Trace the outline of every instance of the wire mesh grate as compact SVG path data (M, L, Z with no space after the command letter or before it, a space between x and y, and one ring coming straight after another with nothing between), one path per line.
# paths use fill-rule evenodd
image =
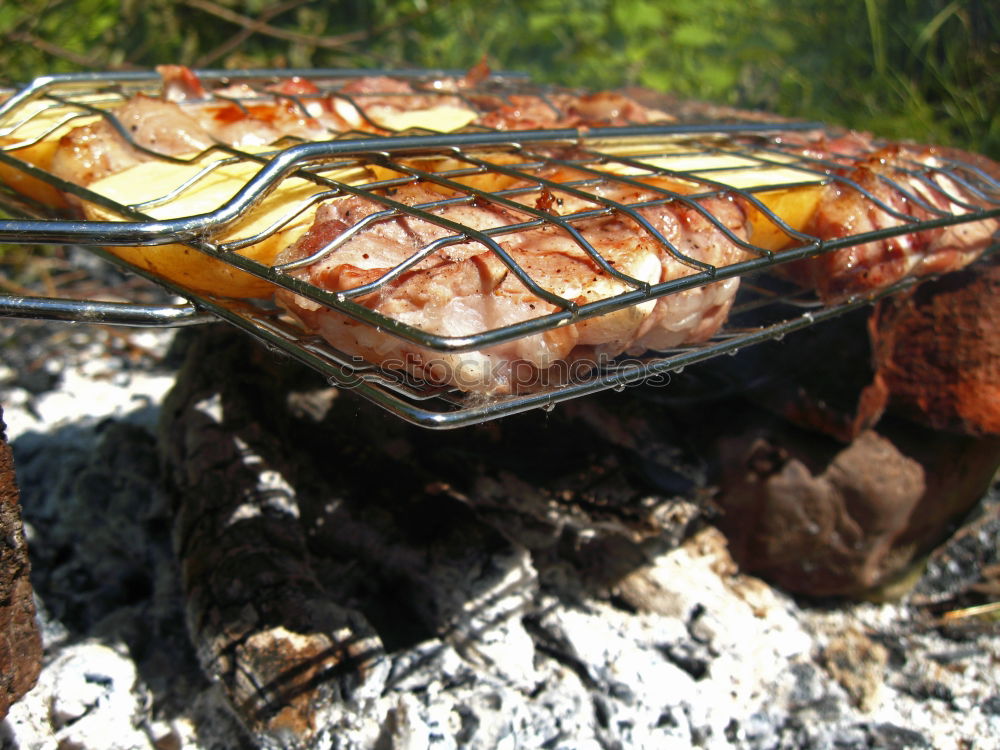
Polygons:
M393 74L409 91L365 93L359 71L199 72L207 101L245 115L261 107L287 106L306 119L320 105L353 113L355 128L331 131L321 143L293 138L263 148L241 148L219 143L185 156L143 154L177 167L168 187L122 200L101 193L100 183L84 188L19 158L20 153L89 118L115 121L115 110L136 95L157 96L161 78L152 74L51 76L13 93L0 108L0 164L69 196L74 205L55 209L7 189L0 198L11 218L0 220L0 240L27 243L68 242L85 245L109 260L151 277L192 302L192 317L209 311L412 422L437 428L464 425L651 378L830 318L913 283L908 277L863 294L823 301L815 292L782 279L781 269L794 261L1000 216L1000 183L977 164L943 156L921 161L903 154L886 160L887 146L871 140L861 145L810 123L758 121L558 127L572 121L570 92L540 88L517 76L491 78L466 89L434 86L449 75L427 71ZM525 391L486 396L443 386L335 347L274 304L271 293L233 300L157 277L101 248L182 245L259 279L267 289L299 298L424 351L449 353L484 351L728 280L741 281L727 324L703 341L638 354L618 353ZM412 275L453 258L486 254L497 260L539 304L538 314L454 332L393 315L373 304ZM803 190L837 189L856 196L868 210L891 217L884 226L831 238L789 224L775 207L775 196ZM612 283L610 292L590 300L551 287L511 247L531 235L556 236ZM403 257L332 289L319 287L302 271L328 262L369 233L387 232L398 225L420 228L421 239ZM638 276L594 240L594 227L614 219L657 248L682 270L663 280ZM361 216L297 256L258 261L242 252L297 228L299 237L329 205L354 206ZM688 213L732 248L721 263L696 257L656 222L663 212ZM456 132L432 132L398 116L403 131L386 127L387 115L374 112L388 100L405 103L397 111L446 106L476 114ZM491 113L520 108L555 126L511 131L489 126ZM755 232L738 232L720 211L733 202L754 216ZM215 184L225 186L217 205L184 210ZM4 313L32 316L31 303L6 301ZM870 159L874 181L859 183L853 170ZM71 317L48 302L33 311L39 317ZM740 321L765 307L770 313L766 323ZM108 322L117 322L114 308L95 313ZM148 312L119 322L141 324L152 317ZM490 216L489 222L464 220L471 214ZM129 130L119 122L116 130L129 141ZM76 215L78 205L100 209ZM307 81L292 88L280 81Z

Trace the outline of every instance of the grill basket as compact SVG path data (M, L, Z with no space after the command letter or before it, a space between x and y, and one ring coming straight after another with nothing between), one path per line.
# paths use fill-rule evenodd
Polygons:
M283 141L263 151L218 145L185 160L190 178L155 197L128 206L67 182L18 158L19 151L73 124L102 117L114 122L113 110L137 94L158 95L161 77L151 73L48 76L11 92L0 108L0 164L112 213L116 220L86 221L54 210L5 188L0 194L0 241L34 244L59 243L82 245L108 261L151 279L187 302L163 307L12 296L0 297L0 315L131 325L186 326L220 318L320 372L334 385L351 389L410 422L436 428L461 426L535 408L552 408L558 401L652 379L663 381L687 366L822 322L915 283L909 278L871 295L828 304L773 272L784 264L853 245L1000 216L1000 183L974 164L948 159L934 170L979 199L952 212L933 208L901 182L894 186L932 216L919 220L882 203L876 196L837 174L837 159L810 155L782 136L821 129L816 123L729 119L611 127L504 131L472 126L451 134L415 129L392 133L366 115L366 95L343 93L344 85L371 71L199 71L208 89L240 83L254 94L235 103L245 108L290 100L307 113L311 96L335 98L356 109L376 132L335 132L324 142ZM736 276L741 286L726 325L707 342L610 360L559 385L511 395L486 397L426 383L338 350L304 328L267 298L233 299L211 296L153 276L102 247L182 244L374 328L434 352L455 353L479 350ZM575 227L614 212L634 217L651 202L633 205L597 199L603 186L647 185L650 177L689 185L683 193L662 188L659 203L677 202L697 212L748 252L745 260L715 267L686 256L652 229L655 239L691 270L686 276L654 285L624 275L625 292L582 305L546 290L500 248L500 240L512 233L549 225L575 239L596 264L615 272ZM292 274L301 262L269 265L236 252L275 234L322 201L351 194L379 205L368 224L408 215L446 228L452 233L377 280L343 292L323 291ZM456 243L480 242L497 254L532 293L556 308L547 315L465 335L447 336L410 326L359 303L358 298L376 293L425 258ZM827 241L791 229L758 198L765 192L822 184L838 179L899 219L899 226ZM788 237L779 253L735 237L702 203L712 197L737 198L758 210L771 230ZM470 109L531 95L557 111L559 97L517 75L495 75L457 94ZM242 170L249 176L228 202L207 213L161 216L222 170ZM522 223L481 231L440 218L440 207L484 203L517 207ZM238 228L268 199L294 182L301 199L265 228L241 235ZM547 190L582 196L592 207L566 216L531 208ZM446 71L392 71L392 76L421 86L422 96L456 97L455 91L434 89L433 82L456 76ZM441 188L441 200L414 206L393 200L393 191L416 181ZM275 94L270 84L294 76L309 78L319 94ZM487 190L477 187L476 176L502 177L512 188ZM551 184L545 176L561 168L574 178ZM431 171L420 167L434 158L448 167ZM908 179L922 168L916 165L900 173ZM365 171L367 180L350 179Z

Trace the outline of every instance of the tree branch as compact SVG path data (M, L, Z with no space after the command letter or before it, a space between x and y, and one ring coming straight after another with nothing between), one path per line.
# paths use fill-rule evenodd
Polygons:
M6 42L31 45L43 53L62 59L85 68L95 69L107 67L101 59L76 52L47 41L30 32L24 31L13 31L4 33L3 38ZM111 67L119 70L136 68L128 63Z
M200 56L194 64L196 68L205 67L236 49L255 33L254 29L245 26L239 32L222 44L218 45L215 49ZM311 0L287 0L289 1L268 8L260 14L257 20L263 23L267 23L273 18L306 3Z
M367 37L367 31L361 30L339 35L324 37L306 34L275 27L263 21L236 13L210 0L182 0L184 4L237 25L253 33L258 33L287 41L306 44L327 49L338 49Z

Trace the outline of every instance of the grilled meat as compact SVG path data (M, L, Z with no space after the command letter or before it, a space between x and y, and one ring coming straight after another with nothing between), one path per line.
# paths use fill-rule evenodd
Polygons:
M287 137L311 141L326 140L350 131L383 135L412 128L451 131L473 124L507 131L543 127L582 127L673 119L664 113L642 106L625 96L611 92L578 95L560 94L549 97L534 95L464 97L465 79L445 80L421 90L410 82L385 76L367 76L350 81L332 93L322 93L313 83L296 77L259 89L242 83L208 91L192 71L179 65L164 65L157 68L163 79L162 97L136 95L112 113L125 129L121 133L108 118L74 128L61 138L50 166L57 175L76 184L87 185L102 177L158 156L178 156L200 152L216 142L239 148L264 147Z
M821 140L809 144L803 153L828 160L833 166L832 178L823 190L811 218L801 229L827 242L885 230L897 230L901 233L836 249L787 266L783 272L807 288L815 289L824 301L830 302L877 291L910 276L927 276L958 270L979 257L994 241L1000 226L1000 219L992 218L973 222L967 221L903 234L907 225L964 215L1000 204L1000 167L981 158L977 160L993 173L993 181L968 171L969 182L960 182L953 175L963 173L950 165L939 148L899 145L877 148L867 136L856 133L829 143ZM972 155L959 154L968 161Z
M557 313L565 308L532 292L489 243L442 224L457 221L477 234L488 233L510 260L540 287L573 305L582 305L697 272L674 251L700 262L726 266L749 254L691 206L662 202L635 210L660 237L623 212L571 222L573 230L609 264L606 269L563 227L550 223L509 233L503 230L536 218L538 204L549 205L551 198L535 197L533 213L508 205L442 201L440 194L420 184L396 190L391 199L426 212L427 218L379 212L380 205L360 197L332 201L322 206L310 231L278 259L279 264L301 262L290 273L323 289L340 292L381 281L355 301L407 325L441 336L466 336ZM738 285L733 279L643 302L597 317L585 318L478 351L443 354L426 350L290 292L278 291L278 300L307 326L341 350L430 381L490 395L531 390L563 382L620 353L669 347L710 337L724 320ZM735 237L746 238L747 215L732 201L713 199L704 202ZM653 202L662 195L631 186L600 186L600 194L621 204ZM385 276L406 262L406 271Z

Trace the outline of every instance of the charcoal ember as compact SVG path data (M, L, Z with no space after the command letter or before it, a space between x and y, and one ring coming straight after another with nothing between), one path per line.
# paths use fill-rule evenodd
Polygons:
M41 669L42 644L35 616L28 552L20 511L18 489L16 484L12 454L7 443L2 409L0 409L0 720L6 715L12 703L21 698L35 683Z
M967 269L921 285L909 294L883 300L878 305L870 323L877 377L891 394L891 407L908 418L937 429L975 435L1000 435L1000 258L995 257Z
M879 432L866 431L846 447L832 440L784 425L719 440L722 471L717 501L723 511L718 523L730 539L735 559L746 569L792 591L814 596L855 595L886 584L905 571L914 559L942 541L954 523L976 504L988 488L1000 458L1000 444L996 440L964 437L883 422Z
M950 606L955 609L970 594L982 589L991 571L995 577L1000 573L1000 547L996 544L1000 536L1000 484L995 484L970 516L952 536L929 556L924 575L914 588L911 600L917 604L930 605L960 600Z
M888 722L874 724L867 724L860 726L865 736L864 747L873 747L886 748L890 750L914 750L918 748L928 748L933 746L923 734Z

